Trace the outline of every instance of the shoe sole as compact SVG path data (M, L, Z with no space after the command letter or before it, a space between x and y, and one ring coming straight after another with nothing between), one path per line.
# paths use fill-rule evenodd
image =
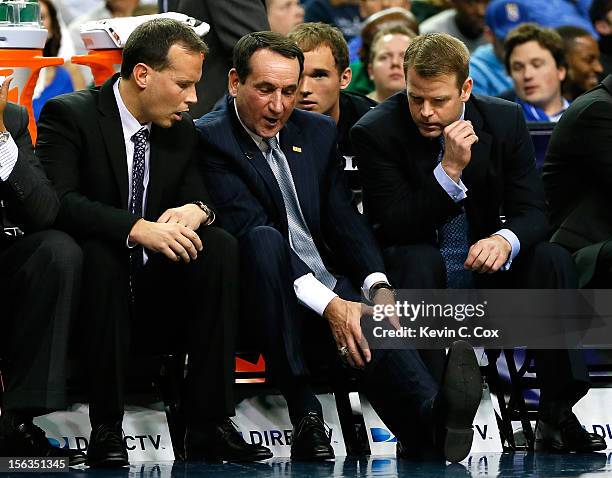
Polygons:
M473 421L479 406L482 395L482 379L478 363L472 346L464 341L457 341L450 347L443 384L441 391L447 413L444 423L444 429L443 454L446 460L452 462L459 462L466 458L471 449L473 438Z
M554 453L562 453L562 454L574 452L577 453L589 453L606 450L608 446L602 445L575 449L560 445L554 442L546 440L536 440L534 444L534 451L539 453L543 452Z
M86 462L87 465L92 468L119 468L124 467L129 465L129 461L122 458L116 457L118 458L108 458L102 461L92 462L88 460Z
M335 453L322 453L315 455L303 456L291 454L291 460L298 461L307 461L307 462L331 460L335 459Z

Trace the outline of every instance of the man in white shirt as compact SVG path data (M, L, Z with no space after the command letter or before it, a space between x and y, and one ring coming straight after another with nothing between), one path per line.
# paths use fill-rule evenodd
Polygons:
M90 388L90 416L92 432L87 452L89 466L120 467L129 463L122 435L125 370L131 346L145 344L148 352L186 350L190 358L181 401L187 428L185 439L187 460L250 461L272 457L267 447L246 444L227 417L233 414L233 326L237 312L237 267L236 240L212 225L216 218L192 157L197 137L187 110L196 101L195 84L200 79L203 58L208 48L190 27L168 18L146 22L133 31L124 49L121 73L112 77L99 89L82 91L56 98L46 104L40 116L37 151L60 197L57 225L73 234L84 252L82 307L86 329L81 337L87 359Z
M234 46L234 65L229 74L229 98L220 110L209 113L195 122L200 136L199 149L206 185L221 214L221 225L240 240L243 328L261 337L269 375L286 398L293 427L291 454L293 460L326 460L334 457L329 435L325 431L321 406L312 390L310 368L317 364L327 370L355 374L372 404L396 437L411 445L415 422L423 438L413 448L430 446L437 456L454 462L463 459L471 447L473 418L481 396L480 375L473 351L465 342L453 344L442 384L438 384L416 350L371 350L362 331L362 297L379 304L390 304L394 299L379 248L365 219L351 206L352 197L343 180L342 162L337 153L335 121L327 116L294 109L305 57L295 42L273 32L258 32L246 35ZM461 376L461 399L448 388ZM456 433L447 433L451 414Z

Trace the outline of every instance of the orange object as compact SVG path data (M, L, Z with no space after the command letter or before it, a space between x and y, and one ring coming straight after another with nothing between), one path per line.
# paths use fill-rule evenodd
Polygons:
M44 67L61 65L65 62L62 58L54 57L46 57L42 56L42 49L0 49L0 69L0 74L6 76L12 74L15 68L30 68L30 75L19 95L18 88L13 88L9 93L9 101L17 102L22 105L28 110L29 118L29 123L28 128L33 142L36 143L36 125L32 105L32 99L34 91L40 71Z
M88 66L91 70L94 78L95 85L100 86L115 73L115 65L120 65L122 61L122 49L105 49L103 50L92 50L86 55L78 55L71 58L71 63Z

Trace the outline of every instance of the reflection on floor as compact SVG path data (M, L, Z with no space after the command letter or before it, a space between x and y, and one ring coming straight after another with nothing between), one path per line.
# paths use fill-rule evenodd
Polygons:
M159 463L134 463L128 468L117 470L98 470L88 469L71 471L70 476L86 478L90 477L101 478L193 478L204 476L227 478L313 478L326 477L341 478L345 477L380 478L408 477L412 478L449 477L455 478L470 477L540 478L545 477L600 477L612 475L612 453L572 455L536 454L523 453L487 454L472 455L461 464L446 465L431 463L416 463L399 460L389 457L338 458L334 461L318 463L292 462L286 459L274 459L267 462L251 464L234 464L214 465L202 463L163 462ZM54 473L49 477L60 478L67 475Z

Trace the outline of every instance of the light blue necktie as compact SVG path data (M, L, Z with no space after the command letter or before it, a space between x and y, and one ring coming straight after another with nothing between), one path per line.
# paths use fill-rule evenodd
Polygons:
M440 227L438 231L438 239L440 251L446 267L447 275L447 287L453 289L465 289L474 288L472 272L464 268L464 264L469 250L469 226L465 211L462 207L461 213L451 219ZM441 134L439 138L441 148L438 157L438 164L442 161L444 153L444 138Z
M266 157L267 161L276 179L282 194L287 215L290 247L313 272L318 280L331 290L335 287L337 280L326 268L314 242L305 220L299 203L297 194L289 166L286 158L279 146L276 137L263 139L269 148Z

